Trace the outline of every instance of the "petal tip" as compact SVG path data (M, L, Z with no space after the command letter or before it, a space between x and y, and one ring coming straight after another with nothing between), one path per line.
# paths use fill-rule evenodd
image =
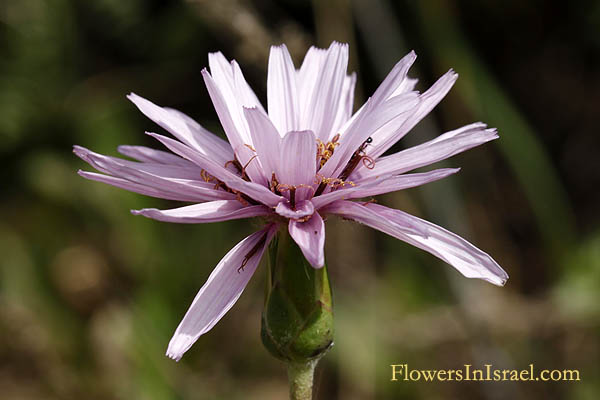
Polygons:
M145 100L147 100L133 92L131 92L125 96L129 100L137 106Z
M169 343L166 355L170 358L178 362L182 357L187 350L192 346L196 339L190 335L178 333L176 332L174 336Z
M500 287L504 287L507 282L509 277L508 276L506 273L505 275L501 276L495 276L494 279L490 279L489 281L493 284Z

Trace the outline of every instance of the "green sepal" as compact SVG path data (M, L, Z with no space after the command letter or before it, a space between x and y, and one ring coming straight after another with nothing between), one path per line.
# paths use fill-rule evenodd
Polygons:
M333 344L333 308L331 290L326 266L317 270L308 263L299 248L286 232L278 232L270 245L267 272L267 283L264 309L262 314L261 335L263 343L272 355L284 361L301 362L321 358Z

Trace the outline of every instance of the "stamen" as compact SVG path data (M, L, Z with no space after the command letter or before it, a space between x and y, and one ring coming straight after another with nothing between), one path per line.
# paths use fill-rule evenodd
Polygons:
M279 184L276 177L275 173L273 172L271 177L270 186L270 190L274 193L278 195L282 195L281 194L278 188Z
M243 271L248 262L265 243L266 241L267 233L265 233L262 237L252 249L245 255L243 260L240 266L237 270L237 272Z
M259 156L257 155L253 155L243 167L237 158L237 157L233 160L228 161L223 165L226 169L229 165L233 165L236 169L240 175L241 178L247 181L251 181L250 180L245 171L251 161L252 161ZM244 145L252 149L254 151L251 146L248 145Z
M201 177L204 181L208 183L216 180L212 175L208 174L207 170L201 169L200 173Z
M365 206L369 204L375 204L377 203L377 199L373 198L372 198L367 201L362 203L363 206Z
M213 188L216 190L222 189L226 192L231 193L236 195L236 199L246 206L250 204L255 205L260 204L254 200L246 195L236 190L230 188L222 181L216 178L211 175L205 170L201 169L200 173L201 177L205 182L209 183L214 182L215 184ZM226 166L230 163L236 166L237 160L229 161L224 165Z
M247 181L250 181L250 179L246 173L246 169L251 162L256 158L259 156L257 155L253 155L243 167L241 167L241 178Z
M340 179L345 180L348 178L362 160L364 166L369 169L373 169L375 165L375 161L370 157L365 154L366 147L373 141L371 137L368 137L359 147L353 154L342 172L339 176Z
M230 164L234 166L241 175L243 169L240 163L237 159L232 160L228 161L227 161L224 166L226 169Z
M375 166L375 161L370 157L365 155L365 156L362 157L362 162L364 166L368 169L373 169Z
M352 181L347 180L347 181L343 180L339 178L327 178L317 173L316 178L314 183L319 185L317 189L314 194L314 196L318 196L322 194L325 188L328 186L335 190L336 189L348 185L353 186L357 185Z
M319 164L319 168L321 168L333 154L335 149L339 144L340 133L337 133L330 142L324 143L319 139L317 139L317 161Z
M244 200L244 195L238 191L235 191L236 195L236 199L245 206L249 205L249 203L245 198Z
M290 205L291 209L295 211L296 210L295 203L295 198L296 188L295 186L291 186L289 192L290 190Z

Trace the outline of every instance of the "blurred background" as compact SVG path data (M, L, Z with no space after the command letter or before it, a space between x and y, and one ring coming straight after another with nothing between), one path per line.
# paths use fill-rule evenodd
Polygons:
M468 123L480 120L498 128L501 139L447 160L443 166L463 167L459 175L420 188L382 197L379 202L419 215L458 233L494 256L511 277L504 289L463 277L433 256L374 231L346 221L330 219L327 230L327 257L333 284L336 318L336 345L317 369L317 399L595 399L600 397L600 222L598 215L600 184L598 118L600 107L600 1L586 1L350 0L313 1L287 0L160 1L156 0L1 0L0 9L0 396L4 399L284 399L288 395L285 368L262 348L259 335L264 279L261 268L233 310L177 364L164 356L168 341L196 293L223 255L255 228L248 220L206 225L166 224L131 215L128 210L146 207L172 208L177 205L81 179L75 171L90 168L70 152L74 143L114 156L118 144L142 144L160 148L142 132L159 129L124 98L131 90L159 104L181 109L213 131L223 135L200 75L209 51L220 51L239 62L250 84L265 103L268 46L285 42L298 66L309 45L328 46L332 39L350 43L350 69L358 72L356 108L371 94L397 60L413 48L420 57L411 71L423 91L451 66L461 75L457 84L436 110L393 149L411 146ZM548 383L516 382L390 382L390 364L406 364L415 369L443 369L492 364L498 368L579 369L582 381Z

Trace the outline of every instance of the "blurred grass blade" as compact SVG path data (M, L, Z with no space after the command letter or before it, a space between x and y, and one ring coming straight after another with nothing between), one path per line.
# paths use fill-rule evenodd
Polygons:
M560 182L556 171L542 145L537 139L534 131L517 109L485 66L470 47L467 39L460 30L459 23L445 0L435 0L426 2L416 2L420 27L436 64L453 67L462 75L454 89L477 118L499 129L500 139L497 143L503 155L518 179L534 213L548 250L555 255L562 255L574 238L574 219L565 191Z

